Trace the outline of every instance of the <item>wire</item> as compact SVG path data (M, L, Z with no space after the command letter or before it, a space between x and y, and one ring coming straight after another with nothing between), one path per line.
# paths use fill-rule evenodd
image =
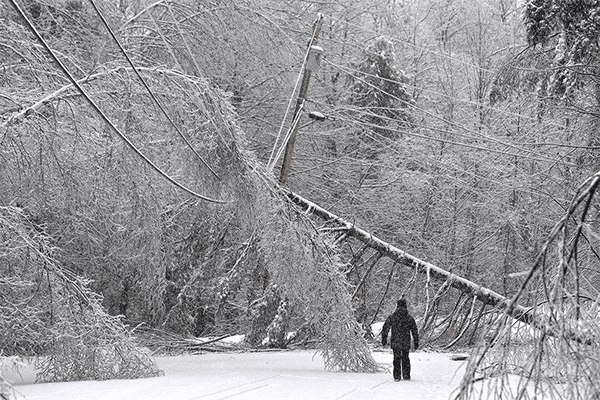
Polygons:
M168 175L157 166L142 153L114 124L102 111L99 107L88 95L77 81L66 68L46 42L20 7L15 0L9 0L17 12L23 19L36 38L46 50L54 61L68 78L71 83L79 92L82 96L98 114L105 123L110 126L112 130L116 132L119 137L146 163L168 181L185 192L203 200L214 203L226 203L223 201L210 198L197 193L186 187L175 180Z
M277 148L279 139L283 130L284 125L289 113L294 96L297 90L306 67L309 57L311 49L315 41L317 30L313 29L312 35L306 50L304 58L291 96L290 97L282 122L267 165L267 169L272 171L276 162L280 155L281 151L287 143L291 134L291 130L287 136L286 134L286 139L281 143L278 155L274 161L273 156ZM322 19L322 15L319 15L318 19L315 23L315 28L320 19ZM297 116L301 115L299 114L300 109L296 110ZM292 122L292 126L294 126L296 118Z
M454 171L458 173L465 174L481 181L485 181L510 190L515 190L527 194L535 193L541 196L552 198L551 194L532 188L522 189L491 178L489 175L481 175L455 165L446 163L438 158L433 159L423 153L419 153L418 159L428 158L432 164L436 167L451 173ZM344 159L355 160L347 164L352 165L364 165L365 160L358 158L352 158L350 157L359 150L355 150L350 153L340 156L334 160L326 160L320 164L316 164L312 167L297 172L292 175L297 175L319 169L331 164L340 163ZM391 140L380 133L374 131L370 131L371 137L377 144L402 157L406 157L406 153L401 153ZM463 181L457 177L453 177L453 182L458 182L461 187L467 191L471 191L480 196L480 192L474 192L474 189L468 183ZM492 167L498 166L497 171L501 175L510 164L504 163L495 163L493 162L488 164ZM519 157L513 154L499 152L498 156L503 155L508 155L512 157ZM533 178L529 171L524 173ZM525 160L532 161L531 157ZM383 167L384 163L377 166ZM298 160L303 160L299 156ZM481 149L486 151L489 149Z
M441 143L479 150L491 153L495 153L526 160L545 162L564 162L563 160L559 160L549 157L545 158L541 158L513 153L501 150L493 149L472 144L441 138L416 133L409 129L399 129L388 126L383 126L372 123L356 118L347 117L344 113L337 111L332 111L328 113L333 119L341 121L351 125L364 127L369 129L371 134L375 134L372 129L381 129L389 132ZM391 122L399 122L392 118L381 115L371 112L363 111L359 108L348 108L347 111L368 117L374 117ZM456 134L456 133L439 128L424 126L420 126L412 124L411 126L443 133ZM526 152L531 153L529 150L516 147L516 149ZM574 165L572 163L567 164Z
M402 85L409 88L434 95L442 97L462 103L468 104L488 110L494 111L505 115L522 118L534 122L538 122L536 117L531 117L513 112L502 110L486 104L465 99L436 91L401 81L383 77L363 71L347 66L340 65L326 59L325 62L350 76L356 78L357 76L346 71L351 71L358 74L371 77L394 84ZM562 125L552 122L543 122L546 125L562 128L564 127ZM433 101L436 99L429 97L425 97L429 100ZM466 130L467 128L461 127Z
M267 169L272 170L276 161L273 160L273 157L276 152L278 147L282 149L288 139L283 140L282 144L279 146L279 141L281 137L285 123L288 117L289 111L291 107L292 102L302 76L303 71L305 66L305 62L303 62L297 79L293 90L291 95L283 118L275 141L267 164Z
M402 83L406 86L422 91L456 100L463 103L472 104L482 108L517 117L537 122L537 118L502 110L494 107L453 96L437 92L424 88L384 78L378 76L379 79L397 83ZM491 73L495 72L491 70L472 63L466 62L456 58L407 41L401 41L391 37L390 40L404 44L416 49L424 51L449 60L461 63L484 72ZM551 142L549 143L521 143L522 145L541 146L548 146L570 148L593 150L600 149L600 146L589 146L571 145ZM330 14L325 14L329 19L337 21L343 24L357 28L364 32L372 33L375 35L380 35L380 33L371 29L364 28L364 26L352 23L348 21L342 20ZM544 121L544 125L554 126L560 128L564 128L560 125L552 122ZM331 38L324 37L322 41L327 41L337 43L337 41ZM330 63L334 66L337 65L327 59L326 62ZM338 67L353 70L352 68L344 67L338 65ZM358 48L364 48L359 44L354 44ZM364 72L355 70L353 71L362 73ZM468 128L460 127L463 129L468 130ZM538 71L547 71L545 70L535 70Z
M439 57L468 66L481 71L488 72L494 72L476 64L467 62L445 54L411 43L407 41L401 41L396 39L392 39L392 41L398 42L418 50L424 51ZM381 33L370 29L367 29L363 26L351 23L352 22L345 21L328 14L324 14L330 19L334 20L347 25L361 30L361 31L370 33L376 36L381 36Z
M106 20L103 15L97 7L94 0L89 0L89 1L121 52L153 100L182 139L197 157L209 170L218 180L222 180L219 176L200 155L175 123L153 92L147 83L143 78L123 47Z
M302 114L303 102L302 102L294 119L282 143L287 144L295 128L299 123L300 118ZM273 159L270 165L267 165L268 170L272 171L279 158L280 158L284 151L286 146L281 146L278 151L276 155Z
M456 127L472 134L477 137L501 144L508 147L523 151L533 152L533 150L527 150L519 147L513 144L504 142L498 139L490 137L481 133L480 133L454 122L438 116L400 98L367 81L360 77L351 74L355 79L359 80L370 87L392 98L397 100L406 106L421 112L426 115L452 126ZM471 145L466 145L467 147L471 147ZM487 151L494 151L490 149ZM414 136L417 134L411 134ZM408 134L412 133L406 132Z

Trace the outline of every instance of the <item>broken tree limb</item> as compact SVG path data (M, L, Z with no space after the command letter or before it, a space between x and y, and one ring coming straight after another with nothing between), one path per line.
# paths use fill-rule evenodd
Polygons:
M498 306L504 309L509 303L509 299L491 290L420 259L405 252L369 233L360 228L313 203L290 191L287 191L286 195L293 203L299 206L307 213L311 213L328 222L334 223L345 229L349 235L362 242L368 246L400 264L410 268L415 268L421 272L425 273L430 277L439 281L448 281L451 286L466 294L476 296L482 303L492 306ZM521 306L514 306L514 317L520 319L524 318L527 319L529 309Z
M519 305L496 292L420 259L405 252L371 234L364 230L326 210L312 202L286 189L281 188L285 195L290 201L302 209L307 214L312 214L329 223L337 225L345 230L348 235L360 241L399 264L426 274L430 278L443 282L448 282L450 286L483 303L503 311L508 315L517 320L543 330L549 335L557 337L561 336L582 343L591 344L591 339L579 333L568 330L562 330L552 325L547 315L540 315L531 312L532 308Z
M21 123L29 116L39 112L50 104L59 100L66 93L76 93L76 89L72 82L63 86L39 100L33 104L26 107L20 107L0 125L0 131ZM99 72L77 80L76 82L80 85L88 84L95 80L114 75L123 72L128 73L134 71L129 67L120 66L112 69ZM168 69L164 69L141 67L136 67L137 70L149 74L163 75L173 77L177 77L185 79L193 78L179 71Z

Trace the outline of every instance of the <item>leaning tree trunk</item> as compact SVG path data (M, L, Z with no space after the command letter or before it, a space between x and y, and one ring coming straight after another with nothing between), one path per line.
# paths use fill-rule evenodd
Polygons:
M336 231L342 232L347 236L351 236L368 246L393 260L398 264L426 274L428 279L433 279L444 282L449 282L450 286L478 300L484 304L496 307L512 317L536 328L545 330L547 335L560 336L583 343L589 343L590 339L573 332L560 332L550 324L544 316L532 313L530 308L522 306L492 290L484 287L432 264L419 259L401 250L354 225L304 198L286 189L282 189L286 197L292 202L303 209L308 214L312 214L331 224L337 225Z

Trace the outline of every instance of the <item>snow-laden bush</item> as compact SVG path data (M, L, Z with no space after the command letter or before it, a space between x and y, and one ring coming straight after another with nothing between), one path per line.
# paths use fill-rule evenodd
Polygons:
M18 368L24 366L19 357L15 356L7 357L2 357L2 353L0 350L0 398L5 399L9 399L15 397L15 391L11 383L4 379L3 374L6 371L18 371Z
M14 207L0 207L0 331L0 346L6 356L39 356L39 381L60 381L94 379L135 378L161 375L160 371L148 354L137 346L134 339L120 318L107 315L101 304L101 297L87 288L87 281L63 268L56 260L55 253L59 250L52 246L51 239L45 232L45 227L32 222L21 208ZM2 391L9 390L2 380Z

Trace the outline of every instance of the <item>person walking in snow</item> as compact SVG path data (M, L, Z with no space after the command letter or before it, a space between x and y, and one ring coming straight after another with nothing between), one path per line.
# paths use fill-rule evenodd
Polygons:
M417 326L413 317L408 313L406 300L400 299L397 303L397 307L394 313L387 318L383 326L382 333L382 345L386 347L388 339L388 333L391 328L391 339L390 344L393 351L393 376L395 381L399 381L402 379L407 380L411 380L411 366L409 357L409 353L411 346L411 334L415 351L419 346L419 338Z

